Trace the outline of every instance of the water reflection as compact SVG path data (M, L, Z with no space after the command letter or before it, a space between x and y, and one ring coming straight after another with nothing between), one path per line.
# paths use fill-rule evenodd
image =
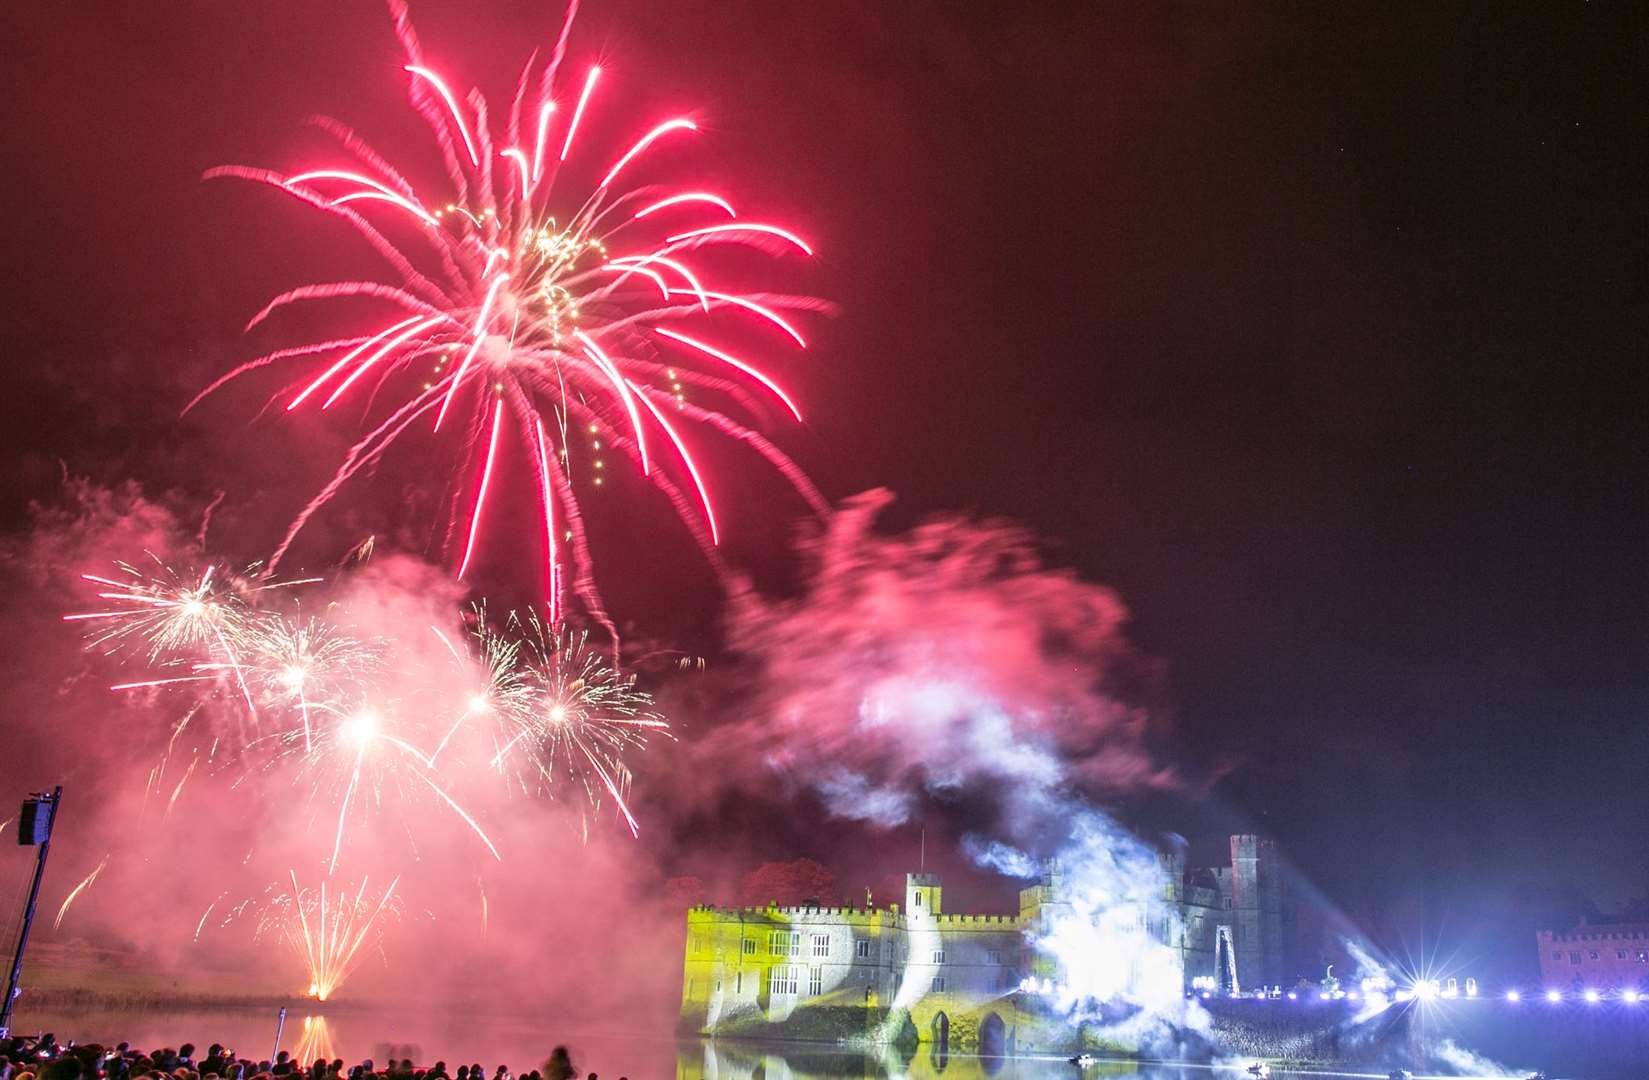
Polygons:
M945 1054L942 1049L924 1046L902 1051L891 1048L868 1054L845 1054L833 1048L808 1049L792 1046L775 1046L709 1041L694 1045L684 1045L678 1049L676 1080L1055 1080L1130 1080L1180 1080L1194 1075L1203 1080L1210 1076L1208 1068L1113 1061L1100 1062L1079 1070L1062 1058L983 1058Z
M557 1043L570 1046L580 1077L594 1071L604 1078L700 1080L1088 1080L1209 1080L1210 1076L1248 1080L1240 1070L1209 1070L1205 1067L1103 1062L1079 1071L1062 1059L978 1058L941 1052L929 1047L850 1054L826 1045L733 1043L722 1041L678 1041L666 1031L643 1033L569 1029L553 1017L483 1015L434 1010L331 1007L306 1014L304 1005L292 1006L278 1044L300 1062L341 1058L351 1063L370 1057L379 1063L405 1057L425 1065L444 1059L451 1070L464 1063L481 1062L489 1075L501 1063L517 1074L539 1066ZM54 1031L60 1039L109 1044L123 1040L145 1049L220 1042L253 1059L271 1057L276 1047L276 1010L223 1009L210 1011L130 1010L20 1010L14 1029L27 1033Z
M300 1018L299 1035L291 1050L293 1058L300 1062L308 1063L319 1059L336 1060L339 1056L328 1018L321 1015L307 1015Z

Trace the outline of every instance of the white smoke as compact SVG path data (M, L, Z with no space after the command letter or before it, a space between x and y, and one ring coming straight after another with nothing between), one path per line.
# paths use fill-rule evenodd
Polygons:
M1159 853L1099 810L1051 791L1042 791L1038 799L1070 825L1067 834L1048 864L1002 840L969 836L963 846L978 864L1020 879L1036 878L1046 866L1053 870L1055 888L1043 906L1040 924L1028 930L1031 945L1053 972L1029 987L1068 1020L1120 1042L1154 1052L1175 1052L1191 1032L1207 1036L1211 1020L1201 1006L1185 997L1182 959L1173 945L1183 934L1169 874Z
M1459 1045L1453 1039L1445 1038L1433 1050L1436 1059L1454 1070L1460 1076L1483 1078L1504 1078L1508 1080L1521 1080L1533 1074L1533 1069L1511 1069Z

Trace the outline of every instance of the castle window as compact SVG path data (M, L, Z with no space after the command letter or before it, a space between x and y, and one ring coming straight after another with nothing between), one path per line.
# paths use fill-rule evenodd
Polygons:
M1636 962L1641 963L1649 962L1649 951L1639 950L1636 957Z
M829 953L829 936L826 934L814 934L812 937L812 956L817 957L828 957Z
M810 968L809 981L809 994L813 996L817 996L821 995L823 990L822 981L822 969L816 966Z
M945 954L943 949L937 949L933 951L932 958L932 962L935 964L943 964L945 961Z
M1595 950L1589 950L1588 957L1590 960L1595 961L1599 959L1599 951L1594 949Z
M867 939L860 939L855 942L855 954L857 958L862 959L869 958L871 942Z
M945 978L942 976L933 977L931 990L934 992L945 992Z
M918 891L913 894L913 906L918 907L922 906L922 893Z
M1627 950L1623 949L1617 949L1617 959L1624 960L1627 958Z
M1576 965L1581 963L1581 955L1579 951L1571 951L1569 955L1569 962Z
M1000 965L1002 962L1002 953L998 950L990 950L987 955L989 964Z
M1563 955L1561 951L1554 951L1551 958L1555 961L1561 961Z
M770 942L770 954L777 956L790 956L799 954L801 934L799 932L781 931L771 931Z
M742 971L735 974L735 988L734 992L736 995L742 993Z
M714 991L719 994L722 990L722 979L716 978L714 985Z
M753 956L756 951L756 942L754 938L743 938L742 945L742 951L744 955Z
M775 995L793 995L797 993L798 978L796 967L789 965L776 965L770 970L769 983L769 993Z

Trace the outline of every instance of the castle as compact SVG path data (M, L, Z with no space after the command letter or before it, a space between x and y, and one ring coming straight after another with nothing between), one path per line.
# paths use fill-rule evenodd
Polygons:
M1067 1049L1082 1042L1050 1005L1050 996L1068 977L1055 956L1038 946L1054 920L1071 910L1062 875L1054 865L1034 884L1020 891L1017 915L954 914L944 911L938 875L908 874L903 905L731 907L695 906L688 911L680 1026L688 1033L781 1039L887 1042L909 1039L988 1054ZM1230 865L1186 871L1181 854L1161 854L1165 890L1159 904L1142 905L1136 916L1138 931L1169 950L1183 988L1236 991L1283 983L1285 914L1282 879L1274 844L1250 834L1230 837ZM1123 971L1117 978L1126 987L1140 973Z

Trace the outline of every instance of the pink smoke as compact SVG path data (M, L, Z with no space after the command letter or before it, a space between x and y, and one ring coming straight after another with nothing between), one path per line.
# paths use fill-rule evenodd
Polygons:
M1153 675L1125 638L1127 610L1111 590L1044 564L1028 531L1008 523L941 516L900 535L877 534L873 526L892 494L877 490L854 498L800 548L809 568L801 596L770 601L745 588L735 598L729 623L729 647L755 667L753 702L702 740L693 756L726 764L720 782L741 783L750 768L781 772L817 790L834 814L890 825L906 820L921 795L996 789L1019 811L1060 791L1102 796L1172 786L1174 773L1153 763L1147 746L1153 714L1127 696Z

